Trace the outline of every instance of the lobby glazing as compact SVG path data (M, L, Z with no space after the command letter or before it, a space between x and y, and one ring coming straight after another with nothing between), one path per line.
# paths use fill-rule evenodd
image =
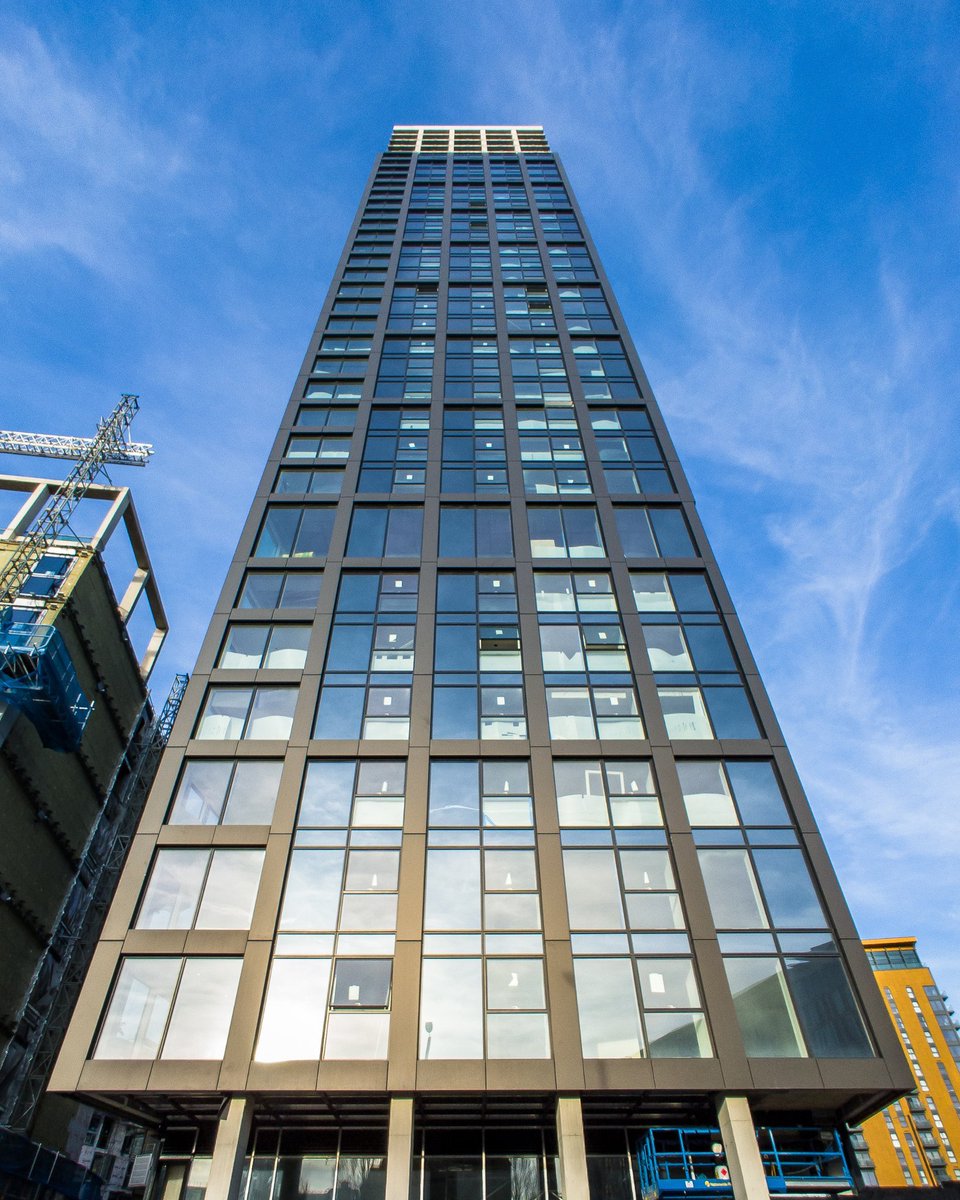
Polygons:
M405 1196L455 1191L537 1197L562 1187L567 1196L633 1193L630 1149L645 1124L721 1123L735 1143L745 1118L829 1125L867 1113L910 1085L906 1068L660 414L562 167L538 128L397 128L372 173L253 504L59 1062L53 1086L156 1121L167 1131L166 1194L206 1186L210 1195L280 1196L289 1187Z

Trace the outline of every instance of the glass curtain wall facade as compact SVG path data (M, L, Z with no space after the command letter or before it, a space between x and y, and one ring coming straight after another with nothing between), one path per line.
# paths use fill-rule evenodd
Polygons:
M563 168L539 128L398 128L374 167L257 493L57 1068L54 1086L149 1118L165 1133L167 1188L226 1195L218 1161L232 1144L241 1195L270 1198L292 1188L402 1197L447 1192L544 1196L564 1176L566 1195L634 1194L630 1153L644 1124L712 1124L724 1096L747 1097L756 1119L831 1124L867 1113L910 1085L898 1046L655 401ZM569 1127L558 1142L558 1097Z

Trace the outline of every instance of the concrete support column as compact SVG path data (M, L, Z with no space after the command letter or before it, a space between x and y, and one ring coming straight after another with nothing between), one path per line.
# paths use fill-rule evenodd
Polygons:
M721 1138L724 1148L735 1200L769 1200L769 1186L763 1167L752 1114L746 1096L729 1095L718 1098L717 1108Z
M409 1097L392 1097L390 1103L385 1191L385 1200L409 1200L413 1142L413 1099Z
M589 1200L589 1187L581 1102L579 1096L562 1096L557 1098L556 1111L557 1138L559 1154L560 1184L563 1200Z
M205 1200L237 1200L254 1110L254 1103L250 1098L242 1096L230 1096L219 1120L211 1162Z

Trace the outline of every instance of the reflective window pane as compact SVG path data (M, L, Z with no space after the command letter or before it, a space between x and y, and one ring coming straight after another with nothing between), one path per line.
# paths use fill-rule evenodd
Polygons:
M615 855L612 850L566 850L563 856L568 908L571 929L621 929L625 927Z
M427 856L424 928L430 930L481 929L480 853L474 850L429 850Z
M194 760L186 763L168 820L172 824L183 824L212 825L218 823L233 766L230 760Z
M679 958L653 959L639 958L637 964L644 1009L671 1008L696 1008L701 1003L691 960Z
M302 826L344 826L348 825L352 797L355 766L353 762L325 761L308 762L304 784L298 823Z
M165 849L157 852L135 926L141 929L188 929L192 926L211 851L205 849Z
M727 762L727 770L744 824L781 825L790 823L784 804L783 799L772 765L768 762Z
M668 852L664 850L625 850L620 851L620 863L625 887L628 891L671 890L676 886Z
M814 928L826 926L826 921L812 882L803 854L799 849L766 849L755 851L754 857L761 884L773 924L783 928Z
M689 821L694 826L730 826L738 824L738 819L719 761L683 761L676 763Z
M320 930L336 928L344 855L342 850L294 850L292 853L280 919L280 930Z
M761 904L759 889L746 850L732 849L699 849L698 855L715 924L718 928L743 929L759 929L768 927L768 923Z
M281 759L272 761L245 759L237 762L222 819L224 824L269 824L272 820L283 764Z
M805 1051L796 1016L788 994L780 960L773 958L725 958L724 962L747 1055L759 1057L805 1057Z
M161 1056L165 1059L221 1059L224 1053L242 966L241 958L186 958Z
M574 962L577 1001L584 1059L637 1058L643 1055L643 1040L631 960L624 958L577 958Z
M181 965L180 958L127 958L123 960L93 1057L97 1059L155 1059L162 1038Z
M676 1058L709 1057L713 1054L705 1017L702 1013L684 1012L652 1012L644 1014L649 1043L648 1047L650 1056L654 1058Z
M195 925L199 929L248 929L251 922L262 870L264 851L252 849L221 849L214 851Z
M327 1030L323 1056L326 1060L383 1060L387 1058L390 1019L388 1013L331 1013L327 1022ZM344 1165L341 1159L341 1170Z
M489 1009L542 1009L546 1007L543 974L543 965L541 959L505 959L495 958L486 960L487 990L487 1005Z
M429 822L431 826L477 826L479 822L479 800L477 764L473 762L433 761L430 768Z
M487 1017L487 1056L492 1059L542 1059L550 1057L549 1039L546 1013L490 1013ZM490 1182L490 1171L488 1158L488 1186ZM516 1188L512 1194L517 1195Z
M431 959L423 960L419 1036L419 1055L421 1059L478 1059L483 1057L483 1005L481 959Z
M298 692L296 687L260 687L255 691L248 725L244 737L251 739L264 739L287 740L290 736Z
M847 978L839 958L830 956L786 959L786 968L789 985L812 1054L823 1057L872 1057L873 1052Z
M312 958L308 959L277 959L273 962L264 1006L255 1058L259 1062L277 1062L320 1058L330 970L330 959Z

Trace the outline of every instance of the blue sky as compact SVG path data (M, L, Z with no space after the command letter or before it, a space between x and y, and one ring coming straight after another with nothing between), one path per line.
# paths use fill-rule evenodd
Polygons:
M174 671L191 667L369 167L394 123L542 123L569 172L686 467L711 538L863 935L915 933L942 984L960 999L958 864L960 500L958 481L958 265L960 261L960 9L948 3L574 3L106 4L6 2L0 16L0 416L5 427L85 433L125 389L143 396L135 434L158 449L149 470L116 474L133 485L174 629L155 678L162 693ZM0 457L0 469L24 471L32 464Z

